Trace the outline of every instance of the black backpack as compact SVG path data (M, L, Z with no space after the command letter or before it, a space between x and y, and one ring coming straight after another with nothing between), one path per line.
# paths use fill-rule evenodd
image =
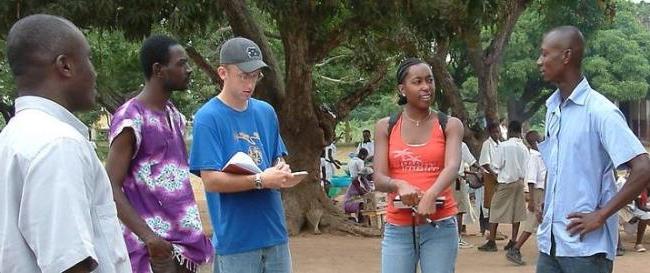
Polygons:
M398 112L395 112L391 114L388 122L388 137L390 138L391 133L393 128L401 116L403 110L399 110ZM448 116L444 113L440 111L436 111L438 118L439 123L442 129L443 134L446 138L445 132L446 126L448 120Z

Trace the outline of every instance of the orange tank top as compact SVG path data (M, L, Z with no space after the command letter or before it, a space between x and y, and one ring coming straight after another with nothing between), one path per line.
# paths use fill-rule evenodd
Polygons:
M409 145L404 142L401 135L402 118L400 117L393 128L390 135L388 151L389 175L392 179L398 179L403 180L414 186L424 192L430 188L435 182L444 167L445 149L445 137L441 127L436 119L433 127L431 136L427 143L420 145ZM393 199L398 195L391 192L388 196L387 218L387 222L399 226L410 226L413 222L412 214L410 209L398 209L393 206ZM438 207L435 214L430 215L430 219L435 221L453 216L457 214L457 209L451 187L449 187L440 193L439 197L444 197L446 200L443 207Z

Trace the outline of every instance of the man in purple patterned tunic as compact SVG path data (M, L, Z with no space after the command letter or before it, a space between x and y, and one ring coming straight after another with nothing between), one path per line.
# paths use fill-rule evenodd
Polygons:
M139 54L146 80L143 90L135 97L128 101L118 109L112 119L109 136L110 146L106 167L113 189L119 217L124 225L124 235L132 265L133 273L196 272L198 265L209 262L214 255L210 241L203 233L198 209L190 183L186 147L184 141L185 119L170 101L171 93L176 90L186 90L190 80L191 69L188 63L188 58L182 46L172 39L164 36L152 36L145 41Z

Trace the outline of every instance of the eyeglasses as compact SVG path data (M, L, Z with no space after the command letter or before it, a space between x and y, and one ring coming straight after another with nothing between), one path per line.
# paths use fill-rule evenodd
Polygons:
M240 81L247 82L254 82L256 83L260 81L263 77L264 76L262 72L259 72L255 73L238 73L237 76L238 77Z

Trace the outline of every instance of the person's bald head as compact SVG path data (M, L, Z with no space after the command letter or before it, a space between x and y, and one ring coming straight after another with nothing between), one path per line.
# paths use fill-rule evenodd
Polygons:
M584 38L580 30L573 26L562 26L553 29L545 34L542 42L540 55L537 61L545 80L553 82L557 82L568 70L580 71L584 53L585 43Z
M83 34L72 22L60 17L43 14L37 14L28 16L17 21L11 28L8 34L6 51L8 63L16 81L19 93L24 92L36 93L53 99L73 111L86 109L94 104L95 90L95 76L94 68L90 62L90 48Z
M582 61L583 57L585 41L584 42L584 37L580 30L576 27L572 26L562 26L553 29L546 34L544 40L549 42L550 45L553 45L561 49L566 49L571 50L571 60L577 64L580 65Z

